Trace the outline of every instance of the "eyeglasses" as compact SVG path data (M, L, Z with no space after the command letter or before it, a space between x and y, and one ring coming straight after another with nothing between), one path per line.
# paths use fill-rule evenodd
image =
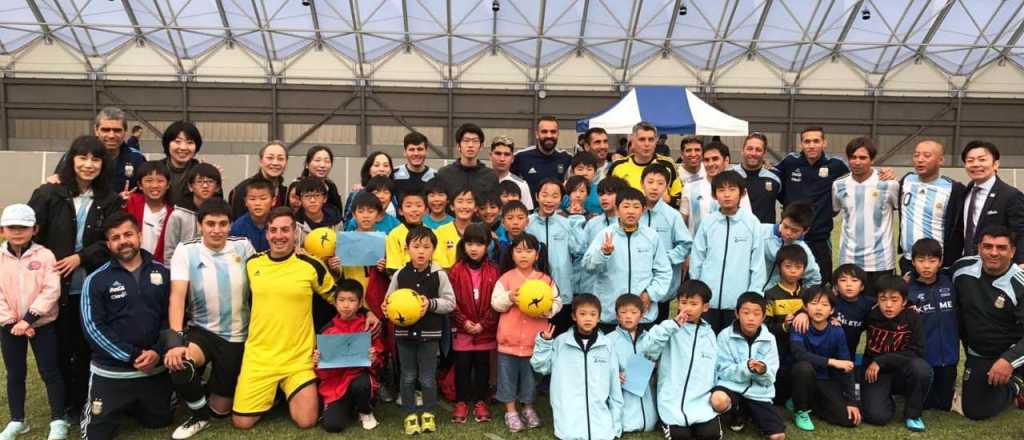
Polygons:
M479 145L483 142L479 139L475 138L464 138L459 142L462 144Z
M198 178L193 181L193 185L202 186L212 186L216 184L216 180L212 179L204 178Z

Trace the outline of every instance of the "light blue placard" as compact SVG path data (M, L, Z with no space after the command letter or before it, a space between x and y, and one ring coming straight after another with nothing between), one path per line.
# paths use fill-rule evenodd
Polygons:
M385 257L385 234L378 232L370 232L349 231L345 232L338 232L337 236L336 255L340 258L342 266L375 266L379 260Z
M631 357L627 362L624 373L626 382L622 385L624 390L634 395L642 397L646 394L655 363L641 355L637 354Z
M320 353L320 361L317 368L370 367L369 354L371 340L368 332L357 333L328 335L317 335L317 347Z

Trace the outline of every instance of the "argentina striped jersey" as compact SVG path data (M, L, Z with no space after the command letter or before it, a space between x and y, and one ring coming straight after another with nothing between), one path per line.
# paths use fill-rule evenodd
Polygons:
M919 239L930 238L935 239L942 243L944 239L944 221L953 188L953 181L947 177L941 176L930 182L923 182L917 174L910 173L903 179L902 192L900 199L902 214L900 225L900 242L905 258L909 259L912 247Z
M245 267L246 260L256 252L245 237L229 237L221 251L214 251L206 247L199 238L183 242L177 247L171 262L171 281L189 281L189 300L187 304L191 314L190 326L197 326L217 335L230 342L244 342L247 336L251 304L251 297Z
M870 272L894 269L895 264L892 231L892 218L898 202L898 181L880 181L876 170L872 170L871 176L863 182L856 182L851 174L833 182L832 199L833 210L839 212L843 221L840 238L839 264L853 263Z

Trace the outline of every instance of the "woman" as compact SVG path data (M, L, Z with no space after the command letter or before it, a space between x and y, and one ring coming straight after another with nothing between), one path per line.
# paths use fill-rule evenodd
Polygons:
M61 276L61 296L57 324L60 369L66 388L66 402L68 414L74 417L79 414L86 399L89 375L90 349L82 333L79 299L86 275L109 261L109 257L102 225L105 219L121 209L121 199L117 193L111 191L108 182L110 170L105 163L108 159L104 145L96 136L83 136L75 139L66 155L70 159L69 166L62 167L59 173L60 183L47 183L36 189L28 203L36 213L38 232L34 240L52 251L57 260L56 267Z
M198 129L193 123L186 121L176 121L169 125L162 135L162 143L165 156L161 161L167 168L170 173L170 183L169 196L172 204L179 205L184 201L187 188L186 176L191 169L201 161L195 158L203 143L202 137Z
M343 207L337 185L328 177L333 167L333 153L327 146L317 145L310 148L307 152L305 159L305 166L300 177L297 181L304 177L312 176L322 179L327 186L327 195L326 203L334 207L339 212L343 212Z
M384 152L377 151L369 154L363 164L360 171L360 183L353 186L348 195L345 205L346 209L344 217L346 223L352 216L351 203L357 193L361 192L371 177L384 176L393 180L394 167L392 158ZM394 201L385 207L385 213L395 216L396 214Z

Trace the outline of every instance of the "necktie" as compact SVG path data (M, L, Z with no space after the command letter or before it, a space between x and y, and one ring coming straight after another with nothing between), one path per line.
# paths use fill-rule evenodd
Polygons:
M964 235L965 255L974 255L976 252L975 235L976 223L975 219L976 201L977 195L980 189L976 184L972 189L969 201L966 224Z

